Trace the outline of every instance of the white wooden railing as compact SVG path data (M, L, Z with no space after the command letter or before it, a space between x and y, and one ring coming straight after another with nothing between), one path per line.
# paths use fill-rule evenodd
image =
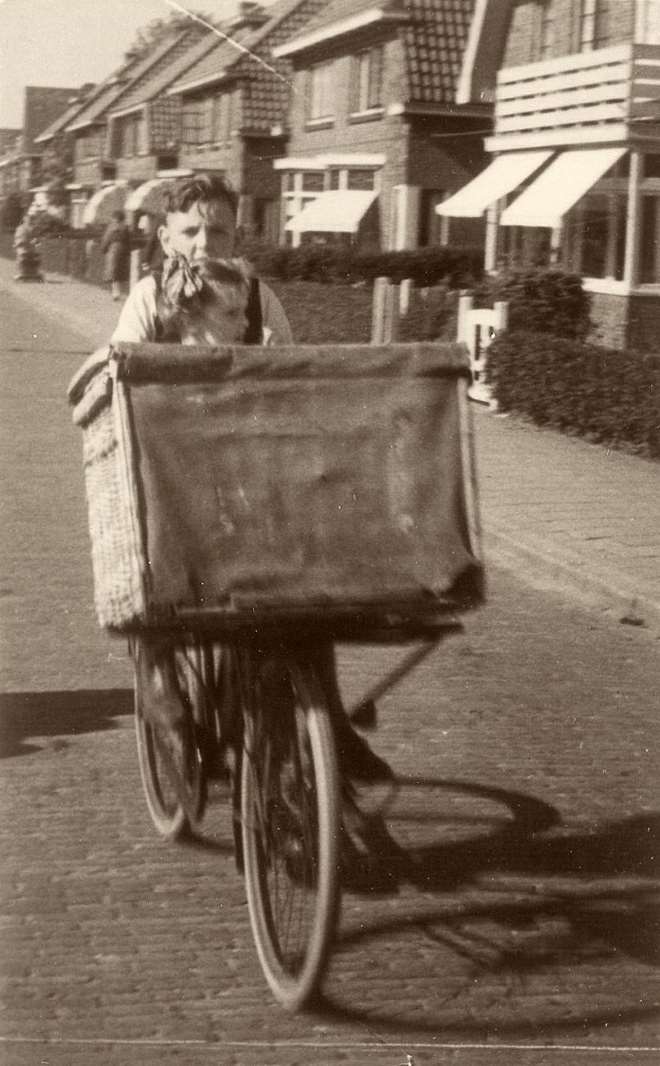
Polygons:
M503 69L498 75L495 108L495 133L486 146L490 150L546 144L563 144L626 139L633 128L656 126L660 132L660 46L627 44Z

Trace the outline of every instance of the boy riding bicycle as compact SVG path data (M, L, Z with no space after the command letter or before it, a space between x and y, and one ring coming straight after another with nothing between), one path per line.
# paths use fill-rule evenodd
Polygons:
M268 286L252 275L246 262L235 256L237 197L221 178L200 174L174 182L166 195L164 221L158 232L165 259L161 270L142 279L130 291L110 343L165 342L216 346L226 344L287 345L292 343L291 329L281 304ZM144 643L137 663L145 704L145 713L158 729L166 734L172 753L180 764L183 757L183 735L186 711L178 682L172 653L167 644L154 639ZM369 782L391 779L392 771L353 729L345 713L339 692L333 646L328 643L317 651L317 668L323 681L334 728L341 770L348 778Z

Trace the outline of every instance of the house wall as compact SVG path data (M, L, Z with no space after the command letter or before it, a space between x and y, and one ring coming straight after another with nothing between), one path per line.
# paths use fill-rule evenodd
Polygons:
M404 58L402 40L396 37L384 41L383 114L366 117L351 117L353 66L353 56L368 44L372 46L377 43L373 38L367 42L356 39L347 55L340 52L347 46L343 42L333 50L330 42L326 42L322 59L334 61L335 113L331 120L315 124L308 122L309 72L312 59L295 71L290 113L290 138L286 155L307 157L327 153L383 154L387 161L379 172L381 243L388 247L395 223L394 186L405 185L446 193L456 191L476 174L486 162L483 144L484 119L449 118L442 115L427 116L387 114L388 107L404 101ZM463 241L478 243L482 236L483 225L464 226ZM464 137L466 130L474 130L474 136ZM462 230L459 222L455 232Z
M196 171L210 170L215 172L221 171L233 188L240 192L243 168L241 161L241 141L239 135L234 135L229 143L221 145L182 145L179 154L179 165L183 168L189 168Z
M536 0L520 0L513 9L506 42L502 67L509 67L536 61L540 59L570 54L579 51L580 15L581 5L580 0L548 0L553 15L554 41L553 47L541 57L541 29L542 5ZM632 40L635 12L635 0L615 0L609 7L609 23L610 35L607 45L615 46Z
M159 156L149 154L127 157L120 157L115 160L116 168L116 178L127 182L136 185L156 177L159 169Z

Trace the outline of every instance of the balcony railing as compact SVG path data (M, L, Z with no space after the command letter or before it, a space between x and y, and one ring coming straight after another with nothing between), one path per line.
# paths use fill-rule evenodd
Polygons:
M495 107L495 132L487 144L488 150L598 142L625 141L636 135L660 139L660 46L627 44L505 69L498 74Z

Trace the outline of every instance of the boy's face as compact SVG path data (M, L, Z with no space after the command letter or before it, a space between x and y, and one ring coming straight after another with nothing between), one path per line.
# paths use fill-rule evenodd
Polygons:
M177 253L192 263L202 263L208 259L225 259L231 257L234 251L236 232L236 221L230 205L223 200L216 200L208 203L196 202L185 212L172 212L167 215L165 224L160 228L159 234L162 246L166 255Z

